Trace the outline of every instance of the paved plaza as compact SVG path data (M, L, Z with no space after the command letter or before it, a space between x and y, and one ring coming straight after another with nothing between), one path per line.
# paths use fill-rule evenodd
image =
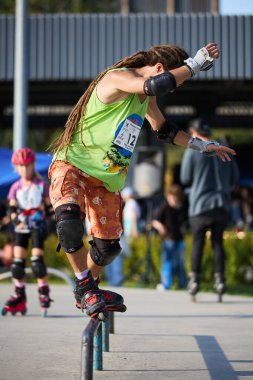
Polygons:
M253 379L253 298L224 295L224 303L217 303L217 295L210 293L199 293L197 303L192 303L186 291L174 291L158 292L157 290L117 288L124 297L128 309L126 313L115 315L115 334L110 334L110 351L103 354L103 371L94 371L94 380L168 380L246 380ZM35 284L28 284L28 312L26 316L16 316L8 315L0 318L0 380L80 380L81 334L90 319L73 307L74 303L72 289L67 285L51 285L54 302L46 318L41 317L37 296L37 290ZM2 306L12 291L12 283L0 283L0 303Z

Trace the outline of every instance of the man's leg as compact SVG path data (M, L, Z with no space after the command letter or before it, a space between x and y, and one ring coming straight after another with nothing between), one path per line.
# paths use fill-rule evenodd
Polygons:
M202 216L195 216L190 219L191 228L193 236L193 244L191 254L191 269L190 278L187 286L190 294L194 295L198 293L200 282L201 264L203 252L205 241L206 227L204 222L206 222Z
M223 244L223 236L225 229L227 225L228 216L225 210L218 209L214 215L214 219L211 226L211 238L214 255L214 287L217 292L221 294L225 293L225 252Z
M185 244L183 240L182 240L178 242L177 243L177 249L176 254L178 258L179 272L179 288L184 288L186 284L186 280L185 263Z

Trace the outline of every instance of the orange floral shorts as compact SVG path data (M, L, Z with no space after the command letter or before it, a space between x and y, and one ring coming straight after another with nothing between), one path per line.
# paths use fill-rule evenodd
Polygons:
M88 175L79 169L64 161L54 161L49 168L49 177L51 181L49 196L54 210L63 204L74 203L80 205L82 220L85 220L86 213L88 218L90 229L89 234L102 239L118 239L122 232L122 200L120 192L110 192L106 189L101 181Z

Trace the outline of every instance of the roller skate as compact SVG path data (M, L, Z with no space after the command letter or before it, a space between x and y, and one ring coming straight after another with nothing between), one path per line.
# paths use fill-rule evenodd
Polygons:
M125 305L122 303L123 299L121 296L116 293L108 291L103 291L99 289L97 283L92 277L89 271L88 277L82 280L75 279L76 285L74 292L76 300L76 307L86 311L86 314L92 318L98 318L105 321L108 317L108 311L125 311L126 309Z
M15 295L11 296L6 302L4 307L2 308L1 313L2 316L5 316L8 312L14 315L19 312L23 315L25 315L27 311L26 304L26 298L25 287L15 287Z
M39 301L42 314L43 317L46 317L47 315L47 311L50 306L51 302L53 302L49 295L49 286L47 285L43 285L38 288L39 296Z
M125 312L127 309L126 305L124 305L124 298L119 294L115 292L107 290L101 289L99 290L101 291L106 304L106 310L110 311ZM96 284L98 285L100 281L99 276L95 281Z
M191 272L190 274L190 278L187 287L188 291L191 296L192 301L195 302L196 302L196 296L199 290L199 275L197 273Z
M226 290L224 275L221 273L215 273L214 276L214 288L216 292L218 295L218 302L221 303L222 301L222 297Z

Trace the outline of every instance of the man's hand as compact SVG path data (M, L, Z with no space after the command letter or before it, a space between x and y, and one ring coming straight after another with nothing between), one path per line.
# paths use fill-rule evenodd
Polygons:
M221 145L221 144L216 141L200 140L202 139L190 137L188 144L188 147L201 153L205 155L210 156L216 155L220 157L224 162L227 161L231 161L231 159L229 155L234 155L236 154L234 150L226 146Z
M226 146L220 145L209 144L207 147L207 155L208 153L208 152L213 153L218 156L220 157L223 162L230 161L231 161L229 154L233 156L234 155L236 155L236 152L232 149Z
M220 52L218 48L216 43L209 43L204 47L198 50L198 51L194 57L194 58L189 57L189 58L184 61L189 69L190 69L192 76L196 75L200 71L206 71L210 69L213 65L213 60L219 58Z

